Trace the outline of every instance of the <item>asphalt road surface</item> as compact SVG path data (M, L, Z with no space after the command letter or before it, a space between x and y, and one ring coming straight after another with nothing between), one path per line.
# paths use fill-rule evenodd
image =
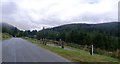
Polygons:
M37 46L37 45L31 43L21 38L12 38L8 40L4 40L2 43L2 61L5 62L68 62L70 61L58 55L47 50Z

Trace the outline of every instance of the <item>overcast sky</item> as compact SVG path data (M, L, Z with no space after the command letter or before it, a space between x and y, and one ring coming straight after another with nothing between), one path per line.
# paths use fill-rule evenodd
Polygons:
M20 29L24 30L28 30L38 29L36 30L42 29L43 25L45 27L52 27L65 24L76 23L98 23L109 22L118 21L118 1L120 1L120 0L2 0L0 3L0 22L5 22L17 27Z

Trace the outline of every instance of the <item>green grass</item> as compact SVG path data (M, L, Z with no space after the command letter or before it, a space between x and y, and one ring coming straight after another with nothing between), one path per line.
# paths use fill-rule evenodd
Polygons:
M83 51L85 50L75 51L65 50L61 48L54 47L41 45L40 46L47 49L60 55L70 60L74 61L87 62L118 62L119 60L109 57L95 54L94 55L90 55L89 52Z
M82 50L79 49L78 51L65 50L61 48L54 47L42 45L43 44L37 44L41 42L39 41L38 41L35 39L31 39L27 38L27 40L34 43L39 45L39 46L49 50L55 53L68 59L72 61L78 62L119 62L120 64L120 60L110 57L96 54L92 55L89 54L89 52ZM116 64L117 63L115 63L115 64Z
M53 44L53 42L49 41L48 40L47 44Z
M12 36L6 33L0 33L0 40L5 40L11 38Z
M33 43L38 43L38 40L36 39L32 39L27 37L23 37L23 39L25 39Z

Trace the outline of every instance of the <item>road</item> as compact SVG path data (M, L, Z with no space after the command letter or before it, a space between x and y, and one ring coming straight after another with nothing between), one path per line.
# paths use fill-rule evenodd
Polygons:
M2 61L5 62L68 62L70 61L58 55L47 50L37 46L37 45L31 43L21 38L11 38L11 39L3 41L2 44Z

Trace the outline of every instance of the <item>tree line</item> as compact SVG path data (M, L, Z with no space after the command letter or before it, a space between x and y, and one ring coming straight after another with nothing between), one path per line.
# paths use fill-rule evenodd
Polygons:
M92 45L93 43L94 47L102 49L114 51L115 50L120 49L120 45L119 40L120 42L120 38L119 34L120 36L119 27L120 25L116 26L116 23L115 26L110 28L111 24L110 24L109 28L108 25L106 29L106 23L105 26L102 24L103 27L100 26L102 25L93 27L93 25L90 25L86 24L88 25L80 24L72 24L74 25L69 25L61 26L53 28L44 29L39 31L35 30L29 31L31 30L26 30L24 31L20 30L15 27L2 27L2 31L3 33L7 33L13 36L14 37L27 37L39 39L45 38L48 39L55 40L59 41L61 38L61 40L66 42L67 43L74 43L80 45Z
M120 38L113 36L110 35L106 33L102 33L97 31L89 32L78 30L79 31L75 31L63 32L52 32L48 31L48 33L43 31L44 32L38 32L37 37L37 39L42 39L43 38L55 40L59 41L60 38L61 40L66 42L69 43L74 43L80 45L92 45L92 44L97 48L108 50L113 51L119 49L120 49L120 42L119 44Z

